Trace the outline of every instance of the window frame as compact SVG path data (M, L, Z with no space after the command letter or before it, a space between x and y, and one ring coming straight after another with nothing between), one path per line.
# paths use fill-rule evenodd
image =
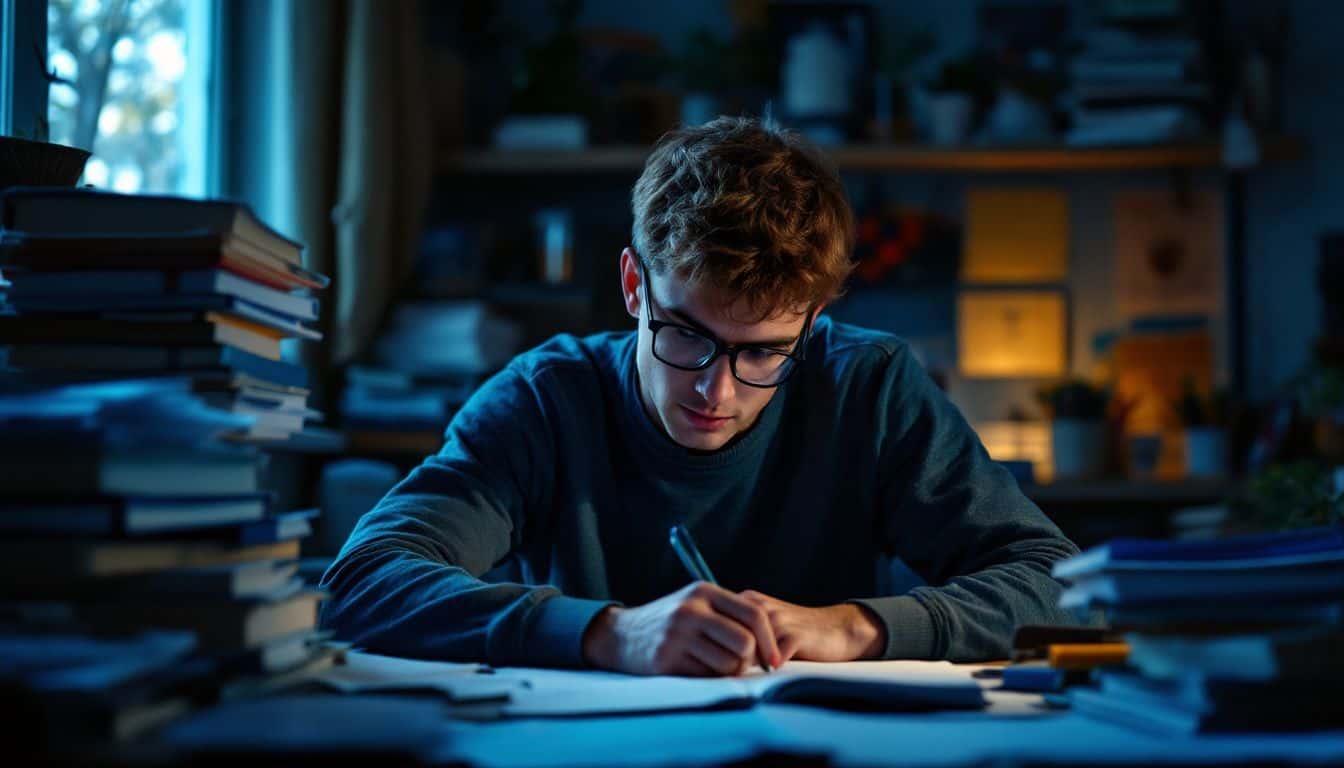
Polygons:
M0 81L0 134L32 139L34 130L40 121L45 121L48 104L46 71L47 51L47 0L0 0Z
M188 47L188 63L183 85L184 101L182 130L187 131L184 157L189 158L181 194L197 197L216 197L223 188L222 132L223 128L224 25L226 21L221 0L186 0L184 32L192 42ZM48 0L0 0L0 135L34 138L33 131L40 121L48 120L49 99L48 68ZM38 49L36 56L29 53L35 43Z

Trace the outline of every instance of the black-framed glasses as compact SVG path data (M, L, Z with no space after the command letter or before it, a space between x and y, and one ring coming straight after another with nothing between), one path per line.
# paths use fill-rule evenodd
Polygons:
M677 369L690 371L703 370L712 365L720 356L728 355L731 372L737 380L746 385L761 388L778 387L790 378L804 358L806 342L811 331L812 311L808 312L803 329L789 351L770 346L751 344L728 345L707 331L676 323L653 319L654 302L646 271L641 264L641 275L645 289L645 302L648 307L646 323L652 335L652 349L654 357L663 363Z

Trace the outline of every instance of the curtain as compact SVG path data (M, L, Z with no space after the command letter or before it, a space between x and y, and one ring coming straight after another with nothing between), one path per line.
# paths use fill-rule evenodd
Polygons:
M248 0L225 5L231 15L224 28L231 60L225 62L229 149L224 192L251 202L263 219L306 244L308 266L332 276L332 286L323 294L325 345L318 367L349 362L366 349L391 298L410 270L431 180L433 153L425 49L419 2L376 0Z
M337 277L331 354L335 362L350 361L372 337L388 301L409 270L417 244L432 171L432 153L427 86L422 79L427 66L418 17L419 3L378 0L350 0L344 67L338 200L333 213L336 237L333 271Z

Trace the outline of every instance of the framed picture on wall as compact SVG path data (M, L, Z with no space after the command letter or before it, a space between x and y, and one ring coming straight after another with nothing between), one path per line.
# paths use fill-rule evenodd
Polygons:
M1057 377L1067 372L1067 302L1062 290L966 290L958 298L957 325L958 367L962 375L970 378Z

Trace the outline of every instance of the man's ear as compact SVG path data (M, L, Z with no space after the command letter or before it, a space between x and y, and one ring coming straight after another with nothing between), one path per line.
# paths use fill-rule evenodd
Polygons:
M637 258L631 248L627 247L622 252L620 258L621 287L625 306L628 314L633 318L637 319L641 316L642 300L641 291L642 275Z

